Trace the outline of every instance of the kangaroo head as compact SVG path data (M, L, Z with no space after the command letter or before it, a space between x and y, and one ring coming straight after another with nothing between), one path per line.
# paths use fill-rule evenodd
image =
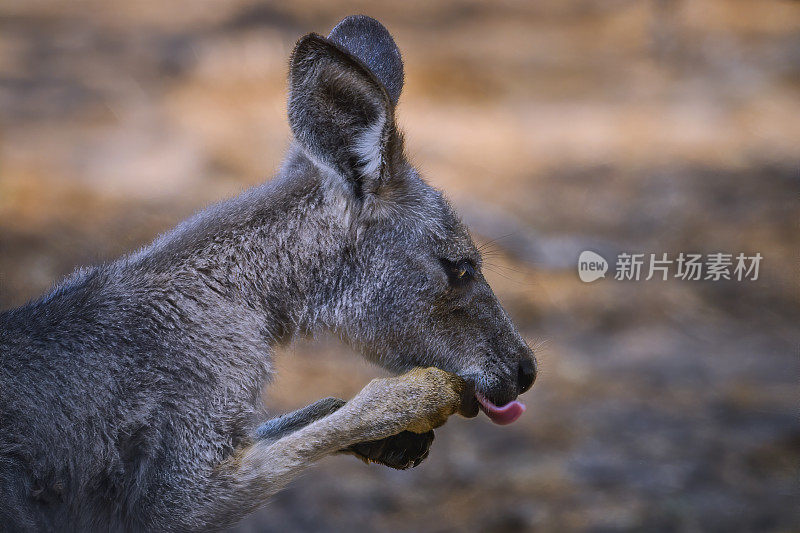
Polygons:
M395 121L395 111L403 83L403 66L400 53L388 31L378 21L361 15L345 18L327 38L311 33L299 41L291 57L290 71L289 122L300 149L313 164L333 195L341 195L341 218L346 221L352 239L344 249L348 259L341 262L336 300L328 324L370 358L394 372L417 366L435 366L471 380L476 386L476 396L492 419L501 423L511 418L501 408L531 387L537 373L534 354L512 324L483 275L481 257L466 228L439 191L429 186L404 156L402 136Z

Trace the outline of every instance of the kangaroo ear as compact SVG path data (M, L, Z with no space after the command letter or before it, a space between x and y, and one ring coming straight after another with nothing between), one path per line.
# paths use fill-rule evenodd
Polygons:
M338 23L328 36L328 40L338 45L360 60L379 80L387 91L393 105L397 105L402 90L404 78L404 70L400 51L387 29L378 21L370 17L362 15L356 15L347 17Z
M290 90L288 108L289 122L294 135L309 156L317 163L330 169L353 184L357 193L376 192L388 171L394 152L401 150L394 120L394 107L402 87L403 72L399 52L386 29L370 17L348 17L336 26L328 39L316 34L309 34L299 41L292 54L290 64Z

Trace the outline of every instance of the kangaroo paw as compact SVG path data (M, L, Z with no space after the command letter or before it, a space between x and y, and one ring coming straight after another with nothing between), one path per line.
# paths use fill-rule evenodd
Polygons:
M341 452L354 455L368 463L372 462L382 464L389 467L402 470L418 466L428 456L430 447L434 439L434 432L431 430L425 433L415 433L407 431L382 439L358 443L346 448Z

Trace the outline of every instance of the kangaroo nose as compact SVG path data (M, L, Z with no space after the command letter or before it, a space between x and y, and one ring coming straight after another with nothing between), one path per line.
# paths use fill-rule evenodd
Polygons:
M518 381L519 393L522 394L530 389L536 379L537 371L535 359L526 357L520 361L518 369Z

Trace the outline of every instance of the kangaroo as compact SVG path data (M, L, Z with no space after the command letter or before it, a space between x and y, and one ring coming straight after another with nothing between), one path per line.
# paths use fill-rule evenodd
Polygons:
M21 530L214 530L230 526L260 505L310 464L329 454L345 453L396 468L414 467L428 455L435 429L456 413L472 418L482 410L496 423L512 423L524 408L515 398L530 388L537 374L534 354L510 321L481 272L481 257L467 230L440 192L428 185L406 158L394 114L404 81L402 57L389 32L373 18L352 15L339 23L327 38L313 33L300 39L290 57L288 116L294 140L275 179L195 215L142 249L107 264L79 269L37 300L0 314L0 530ZM270 356L275 346L321 330L329 330L396 376L374 380L349 401L329 397L295 412L268 421L259 395L272 376Z

